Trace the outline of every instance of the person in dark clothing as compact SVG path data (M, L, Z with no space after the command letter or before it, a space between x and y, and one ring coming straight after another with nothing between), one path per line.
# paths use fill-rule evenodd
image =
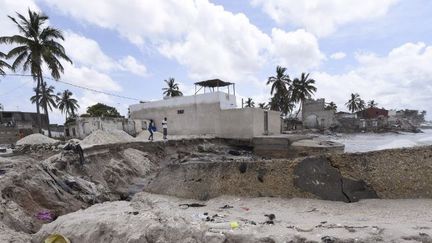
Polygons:
M150 134L148 140L153 141L153 138L154 132L156 129L153 119L152 121L151 119L148 127L148 130Z
M162 122L163 132L163 138L165 142L167 139L167 130L168 128L167 123L167 119L166 116Z

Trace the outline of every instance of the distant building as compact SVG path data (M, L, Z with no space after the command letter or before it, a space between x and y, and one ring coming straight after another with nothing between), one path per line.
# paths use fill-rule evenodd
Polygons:
M373 119L384 118L388 118L389 116L389 111L383 108L370 107L360 111L356 112L358 118L363 119Z
M302 104L302 112L303 128L309 128L326 129L332 127L336 123L335 116L335 110L329 110L325 109L325 99L316 99L318 100L310 99L305 100Z
M217 79L195 82L195 94L190 96L167 97L162 100L131 105L129 108L130 112L130 118L135 119L154 120L156 125L157 130L161 130L161 124L163 119L167 116L168 124L168 133L172 135L213 135L225 138L250 138L267 134L280 134L281 124L280 112L270 111L257 108L237 108L235 92L235 84ZM228 91L223 93L222 89Z
M147 128L148 121L137 121L130 119L124 118L102 117L78 117L73 121L71 121L65 124L64 129L64 136L67 138L77 138L82 139L89 135L96 130L122 130L133 136L134 136L142 130Z
M0 144L10 144L14 143L22 137L30 134L38 132L38 124L37 113L28 112L12 111L0 111ZM44 114L40 114L42 124L42 129L47 129L48 125L48 117Z

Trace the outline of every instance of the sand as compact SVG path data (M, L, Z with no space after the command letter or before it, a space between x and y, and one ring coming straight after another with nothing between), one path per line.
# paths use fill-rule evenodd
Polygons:
M413 241L430 242L432 233L431 213L432 199L380 200L365 200L355 203L334 202L310 199L254 198L247 198L223 196L204 202L146 193L138 193L131 202L122 201L99 204L84 210L62 216L52 223L45 225L33 238L34 242L39 242L51 232L59 232L67 236L74 242L232 242L379 242L406 242ZM185 203L198 203L207 205L203 207L179 207ZM275 214L274 224L268 224L266 214ZM230 221L238 223L239 227L233 230L229 228ZM233 208L220 209L226 205ZM215 221L206 221L207 216ZM109 236L103 232L110 232Z
M53 139L41 134L37 133L36 134L32 134L25 137L17 141L16 145L27 145L44 144L53 144L59 142L58 140Z
M136 137L137 140L140 141L148 141L149 135L150 137L150 132L147 130L143 130L143 131L139 133ZM155 141L159 141L163 140L163 134L159 132L154 132L153 139Z
M114 130L108 131L100 130L96 130L86 137L80 142L82 146L86 147L91 146L103 144L107 144L125 142L132 142L136 140L131 136L125 132L121 130Z

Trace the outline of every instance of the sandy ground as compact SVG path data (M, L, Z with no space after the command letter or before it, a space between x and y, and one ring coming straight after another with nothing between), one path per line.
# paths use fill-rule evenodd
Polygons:
M203 202L145 193L138 193L131 202L109 202L93 206L88 209L62 216L52 223L45 225L33 238L34 242L40 242L49 232L61 232L75 242L379 242L432 242L432 200L421 199L413 200L365 200L355 203L348 203L306 199L258 198L221 197ZM190 207L178 206L185 203L198 203L207 205L203 207ZM266 214L275 214L274 224L269 224ZM233 230L226 226L231 222L238 222L239 227ZM109 237L100 235L104 232L110 232ZM223 209L226 204L230 208Z

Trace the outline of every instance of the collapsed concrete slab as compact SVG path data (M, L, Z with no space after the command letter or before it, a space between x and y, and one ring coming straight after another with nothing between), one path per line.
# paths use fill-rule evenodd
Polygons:
M342 177L339 170L331 166L327 159L318 157L319 158L307 158L298 163L294 170L294 186L318 196L320 198L326 200L350 202L355 202L361 199L378 198L376 192L372 189L362 180L354 180Z

